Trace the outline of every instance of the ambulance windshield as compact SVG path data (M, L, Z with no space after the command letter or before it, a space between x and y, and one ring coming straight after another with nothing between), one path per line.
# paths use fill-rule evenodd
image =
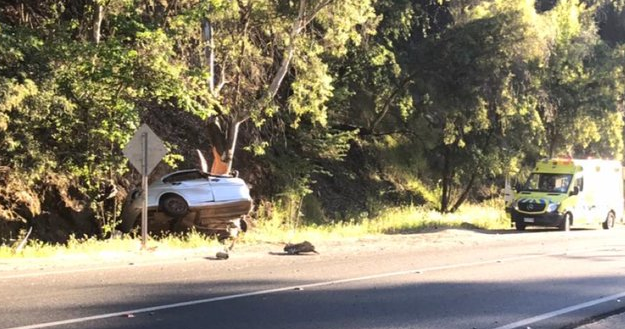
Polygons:
M551 193L566 193L568 190L572 179L572 175L568 174L537 173L532 173L528 179L523 189L523 190L528 191L535 191Z

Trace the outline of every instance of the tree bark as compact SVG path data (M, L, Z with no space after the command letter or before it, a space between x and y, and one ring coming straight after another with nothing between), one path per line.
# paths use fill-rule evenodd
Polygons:
M232 166L234 158L234 153L236 149L236 143L238 138L239 128L242 121L236 121L230 123L228 134L228 139L230 142L229 149L227 150L226 159L225 159L228 165L228 173L232 172Z
M277 93L288 70L295 51L295 41L298 34L300 33L305 21L305 9L307 1L305 0L300 0L298 16L293 23L289 38L289 44L279 67L273 79L267 92L267 99L273 99Z
M451 213L452 213L456 212L459 208L466 200L472 188L477 175L473 174L470 179L470 180L462 194L449 211Z
M101 25L104 18L104 6L96 1L94 1L95 3L95 9L93 25L93 41L96 45L99 44L101 37Z
M552 158L554 157L555 152L557 145L557 132L555 127L556 125L554 124L549 135L550 135L549 152L549 157Z
M214 53L213 49L214 49L213 37L212 28L210 21L207 17L202 20L202 39L204 43L204 48L205 56L208 61L210 79L209 82L209 87L211 94L215 95L214 61L215 61Z
M451 166L450 162L451 152L449 146L445 146L443 158L444 160L442 178L442 186L441 205L440 212L444 213L448 212L449 202L451 187L451 175L450 170L451 172L450 166Z

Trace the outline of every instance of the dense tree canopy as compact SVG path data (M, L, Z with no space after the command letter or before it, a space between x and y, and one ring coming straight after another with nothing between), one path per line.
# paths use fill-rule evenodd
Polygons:
M286 201L317 206L316 219L345 218L372 209L372 199L384 204L414 202L428 204L442 211L455 211L465 200L490 197L482 192L512 172L519 172L539 158L561 156L623 159L623 112L625 88L625 3L621 0L304 0L282 1L256 0L25 0L0 2L0 166L22 174L24 186L44 188L48 172L74 178L76 186L90 201L95 198L103 181L129 187L133 181L121 150L141 122L148 122L165 139L171 151L165 162L173 166L193 166L192 150L216 148L221 158L241 170L243 177L255 185L257 199ZM0 197L0 211L12 208L10 197Z

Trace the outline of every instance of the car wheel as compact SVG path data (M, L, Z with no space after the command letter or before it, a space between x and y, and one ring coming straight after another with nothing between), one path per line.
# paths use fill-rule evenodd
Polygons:
M607 216L605 221L602 223L603 229L609 230L610 229L614 227L615 221L615 214L611 211L610 211Z
M567 212L564 217L563 221L558 228L562 231L570 231L571 222L572 222L572 214Z
M526 227L526 224L524 223L517 222L515 225L516 230L519 231L525 231Z
M181 217L187 214L188 210L188 205L186 201L182 197L173 194L169 194L161 198L160 205L163 211L168 215L175 218Z

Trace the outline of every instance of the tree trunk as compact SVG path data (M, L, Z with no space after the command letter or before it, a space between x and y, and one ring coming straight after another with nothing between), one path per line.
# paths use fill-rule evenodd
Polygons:
M101 26L104 16L104 6L95 1L95 11L93 25L93 41L96 45L99 44L101 37Z
M228 148L226 156L226 161L228 165L228 173L232 172L232 166L234 158L234 154L236 147L236 143L238 139L238 135L240 124L243 122L236 120L238 121L231 122L229 126L228 137L229 148Z
M319 11L334 1L332 0L326 0L320 3L308 13L307 10L308 0L299 0L298 15L292 24L289 36L289 43L283 54L280 64L267 89L259 98L254 106L257 109L262 110L272 101L277 94L287 74L292 60L295 54L297 37L308 24L312 21ZM221 158L226 164L229 172L232 168L232 163L236 146L240 124L250 118L250 110L236 110L229 116L220 115L222 122L227 128L227 134L225 138L227 149L225 156ZM210 67L211 80L213 79L214 71L214 61L212 32L210 29L210 22L206 18L202 23L202 36L207 45L207 49L205 49L205 55ZM236 108L238 94L235 93L233 104ZM210 84L211 92L215 92L214 80ZM250 1L248 10L251 9L252 3ZM226 77L222 77L222 83L224 83ZM238 79L235 79L236 83L238 90ZM221 131L226 134L226 129Z
M205 56L208 62L210 79L209 82L209 86L211 94L215 95L215 89L214 66L214 62L215 58L213 49L214 49L213 37L212 28L211 24L207 17L202 20L202 40L204 43L204 48Z
M550 136L549 145L549 157L552 158L553 158L555 152L556 142L556 137L555 128L552 128L552 129L548 135Z
M20 21L19 19L20 24L21 24L25 25L28 19L27 18L27 14L26 12L24 3L21 3L19 7Z
M306 0L300 0L298 16L292 26L289 39L289 44L282 60L281 64L276 73L271 83L267 93L267 99L273 99L277 93L288 70L295 51L295 40L304 26L306 20L305 15Z
M442 177L442 191L440 212L444 213L448 212L449 202L451 191L451 173L450 164L451 158L450 160L451 154L449 146L445 146L444 155L443 154L444 160L443 170Z
M456 212L461 205L465 202L472 188L477 175L473 174L470 179L470 180L462 194L449 211L451 213L452 213Z

